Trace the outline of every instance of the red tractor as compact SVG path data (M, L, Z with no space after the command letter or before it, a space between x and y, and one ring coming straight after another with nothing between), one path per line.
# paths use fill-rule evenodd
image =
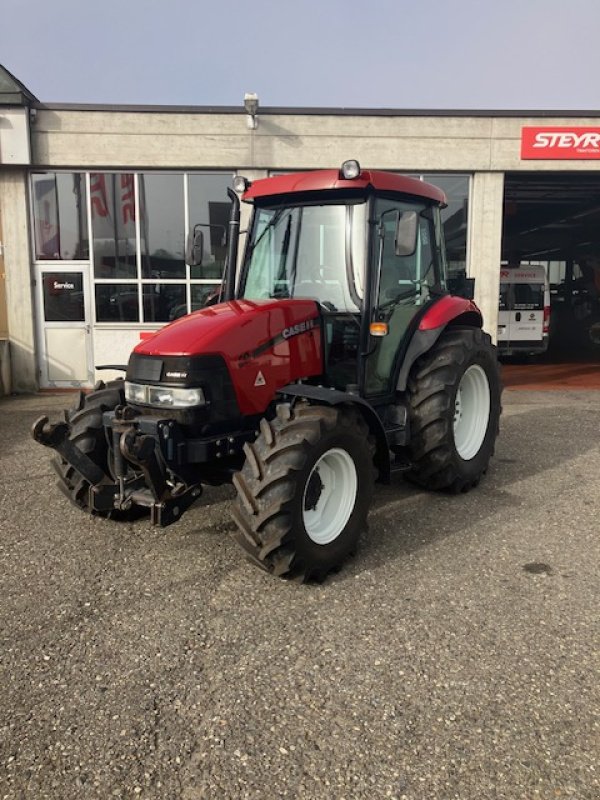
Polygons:
M202 486L233 482L238 494L233 511L238 530L233 536L253 562L276 575L295 574L320 581L353 553L366 523L375 479L386 483L397 470L424 488L462 492L476 486L487 469L498 431L501 388L495 349L482 329L482 316L470 298L449 293L440 209L445 206L444 192L425 182L385 172L362 170L356 161L346 161L341 169L284 175L250 183L238 177L237 193L229 189L232 204L221 302L174 321L137 346L128 361L125 380L100 383L65 414L66 422L51 425L44 416L32 426L35 440L58 451L55 463L61 489L77 506L103 516L126 518L149 510L153 524L172 524L201 495ZM254 207L239 275L237 253L240 213L239 195ZM196 225L187 263L202 265L203 233Z

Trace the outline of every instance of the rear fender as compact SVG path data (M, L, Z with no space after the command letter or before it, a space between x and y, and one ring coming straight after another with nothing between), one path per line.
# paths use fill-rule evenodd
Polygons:
M379 473L379 482L390 483L390 467L389 448L384 428L380 419L373 407L366 401L358 396L353 394L333 389L305 384L292 384L279 389L278 396L286 401L291 398L304 399L312 403L332 406L345 405L353 405L362 415L375 439L376 445L376 451L374 461Z
M431 313L427 313L421 320L417 329L414 333L408 346L399 374L396 390L402 392L406 390L410 370L417 359L432 348L445 329L449 327L470 327L481 328L483 323L481 312L473 302L459 298L443 298L457 302L440 309L438 303L430 309Z

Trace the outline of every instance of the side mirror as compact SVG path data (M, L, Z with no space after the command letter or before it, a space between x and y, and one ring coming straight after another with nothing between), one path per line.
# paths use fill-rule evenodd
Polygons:
M414 254L417 246L418 218L417 211L405 211L399 213L396 225L395 242L395 256L410 256Z
M199 225L196 225L191 233L190 233L186 250L186 262L191 266L201 266L202 264L204 247L204 235Z

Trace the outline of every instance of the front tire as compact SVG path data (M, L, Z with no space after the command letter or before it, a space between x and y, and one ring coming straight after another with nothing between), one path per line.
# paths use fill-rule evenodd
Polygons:
M411 441L410 445L412 466L406 477L427 489L463 492L475 487L487 470L498 432L501 409L501 385L496 351L488 334L479 329L450 329L444 331L432 349L417 361L409 377L408 388Z
M276 419L261 421L259 434L255 442L245 446L246 461L242 470L232 479L238 495L232 514L239 528L233 536L255 564L276 575L299 574L306 580L323 580L330 571L335 570L355 551L361 533L364 529L373 491L373 445L364 418L356 409L327 407L300 402L293 407L287 404L278 406Z
M65 412L65 417L71 428L69 437L73 443L106 473L110 474L109 457L109 448L102 420L103 413L125 403L123 379L117 379L107 383L99 382L93 391L86 395L81 392L74 407ZM89 482L71 465L60 456L56 456L53 465L58 477L59 487L72 503L83 510L89 510ZM116 515L118 512L109 512L108 516Z

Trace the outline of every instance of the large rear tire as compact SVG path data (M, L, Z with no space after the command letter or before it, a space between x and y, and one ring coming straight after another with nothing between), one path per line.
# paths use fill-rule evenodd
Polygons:
M93 391L88 394L80 393L74 407L65 412L65 417L71 428L69 439L98 466L105 472L110 474L109 457L109 448L102 420L103 413L125 403L123 379L117 379L107 383L101 382L97 383ZM53 465L58 475L60 488L73 504L84 510L89 510L89 484L76 469L58 455ZM110 512L106 516L111 516L116 512Z
M373 458L374 448L366 422L356 409L327 407L300 402L293 408L287 404L278 406L276 418L270 421L263 419L256 442L245 446L246 459L243 469L232 479L239 495L232 513L239 529L233 536L255 564L276 575L302 575L305 580L323 580L330 571L338 569L355 550L361 533L366 527L366 520L372 496L374 475Z
M411 440L410 444L412 467L406 477L427 489L463 492L475 487L487 470L498 433L501 408L501 384L496 351L488 334L479 329L470 328L449 329L443 333L432 349L417 361L409 377L408 388Z

